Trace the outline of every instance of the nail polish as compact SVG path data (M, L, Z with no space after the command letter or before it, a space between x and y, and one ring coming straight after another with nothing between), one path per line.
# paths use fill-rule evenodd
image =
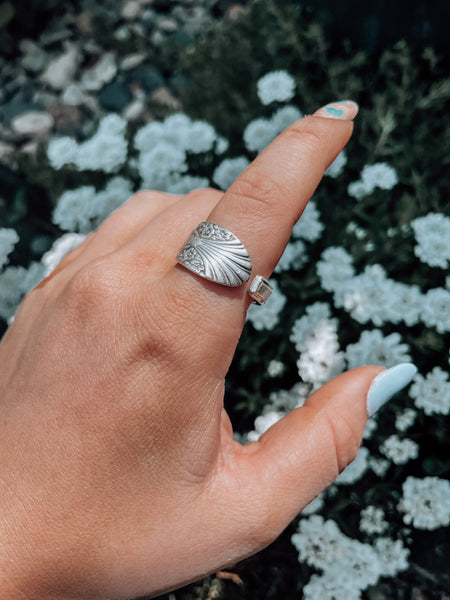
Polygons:
M359 107L357 103L351 100L345 100L341 101L333 102L322 107L315 112L312 116L337 119L347 121L353 120L358 113Z
M391 368L387 369L376 376L369 389L367 396L367 410L369 417L373 416L381 406L387 402L398 392L408 385L417 373L417 367L411 363L401 363Z

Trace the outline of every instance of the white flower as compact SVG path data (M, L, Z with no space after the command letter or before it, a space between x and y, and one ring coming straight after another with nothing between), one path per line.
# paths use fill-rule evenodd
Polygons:
M216 141L216 134L215 130L211 125L204 121L197 120L190 124L188 137L186 141L185 150L194 154L208 152L213 148Z
M447 527L450 523L450 481L434 477L426 477L421 479L409 476L403 484L403 496L398 506L399 510L405 513L403 517L404 522L408 525L412 524L415 528L422 529L432 530L442 527Z
M133 192L132 182L120 176L116 176L109 181L104 190L98 193L91 204L90 215L96 226L102 222L105 218L122 205L125 201L129 199Z
M284 415L284 413L280 412L271 411L259 416L255 419L254 426L255 430L248 433L248 441L251 442L257 441L270 427L281 419Z
M50 140L47 149L47 157L52 167L57 170L67 164L74 164L78 153L78 145L75 139L66 136L64 137L56 138Z
M303 117L303 115L300 110L296 107L292 105L288 105L280 108L272 115L271 120L273 124L277 134L282 132L294 123Z
M139 152L143 152L145 153L153 149L155 145L162 141L168 141L164 139L165 130L162 123L158 121L152 121L137 131L134 140L134 146ZM183 124L180 129L174 128L175 132L183 130Z
M373 415L372 418L368 419L365 426L363 434L363 439L369 439L372 437L373 433L377 428L377 422Z
M175 174L179 174L187 171L186 155L184 150L174 145L161 140L151 149L140 154L138 168L142 181L142 186L164 191L170 178Z
M277 377L281 376L284 372L286 367L285 366L283 362L276 360L271 360L267 368L267 372L270 377Z
M311 200L306 206L300 218L293 228L292 233L293 237L305 240L311 242L317 241L321 236L324 226L320 219L320 214L317 208L315 201Z
M263 105L267 105L275 101L284 102L291 100L295 93L295 82L291 75L283 70L276 70L268 73L259 79L257 83L257 93L260 100Z
M351 183L348 187L348 194L358 200L371 193L377 187L384 190L391 190L398 182L398 177L396 172L391 166L384 162L371 165L366 165L361 172L361 179Z
M342 471L335 481L335 483L339 485L343 484L345 485L354 483L360 479L367 470L368 467L369 451L366 447L361 447L358 451L356 458Z
M186 194L194 190L200 189L207 188L209 184L209 179L197 176L184 175L186 176L172 178L174 180L169 180L165 188L166 192L174 194Z
M218 156L226 152L229 148L229 141L224 137L219 135L216 137L215 152Z
M246 147L250 152L260 152L266 148L275 138L277 135L277 131L272 121L264 118L259 118L250 122L245 129L243 135L243 140Z
M231 159L224 159L218 166L213 173L212 180L223 190L228 189L234 182L245 170L250 164L249 160L243 156L233 158Z
M372 190L377 187L384 190L391 190L398 182L398 177L394 168L384 162L371 165L365 165L361 173L361 178L366 188Z
M390 367L403 362L411 362L411 358L409 354L409 346L405 343L401 343L401 337L399 333L395 332L385 337L380 330L376 329L369 331L363 331L358 342L354 344L349 344L346 349L345 354L349 369L370 364Z
M116 114L111 114L104 117L100 122L97 132L87 141L79 145L76 155L73 161L78 170L98 170L107 173L113 173L126 161L128 150L128 145L125 134L127 122Z
M341 247L330 247L322 253L320 261L318 261L316 268L322 287L327 291L334 292L336 306L339 307L343 305L344 297L348 284L352 279L355 272L351 255L347 253L345 249Z
M310 392L310 386L302 382L298 382L289 390L278 390L271 393L269 397L270 403L265 407L263 412L270 411L275 411L287 413L296 408L304 404Z
M323 571L322 580L318 586L318 578L311 578L307 597L334 600L360 597L354 594L376 583L382 574L381 563L376 552L371 546L345 536L339 529L334 521L325 521L320 515L313 515L306 519L302 519L299 524L297 533L292 536L291 541L299 553L299 561L307 564ZM312 587L316 595L312 597Z
M303 587L302 594L303 600L361 600L361 590L356 586L346 581L338 581L331 571L327 571L322 575L313 574L307 584Z
M394 302L387 303L385 307L386 311L386 321L397 323L403 322L409 326L415 326L420 320L420 316L423 308L424 296L421 292L418 286L405 284L400 282L396 282L392 280L388 280L391 294Z
M95 199L96 192L94 186L82 186L82 187L64 192L58 201L55 209L53 213L53 222L65 230L83 233L88 233L94 229L91 218L91 206Z
M450 218L440 213L430 213L425 216L417 218L410 223L414 231L417 244L414 249L415 254L423 262L433 267L447 268L450 264Z
M409 394L415 401L416 407L424 410L426 415L441 414L446 415L450 413L450 388L449 373L438 367L434 367L433 370L424 377L419 374L416 375L412 384L409 390Z
M0 270L8 261L8 256L14 248L15 244L19 241L19 237L17 233L14 229L8 228L0 228Z
M372 455L369 459L369 468L379 477L384 477L384 476L389 468L390 462L384 459L380 458L372 457Z
M303 381L311 383L316 388L341 372L344 367L344 358L343 353L339 351L339 345L337 333L338 320L330 318L330 306L325 303L316 303L306 308L306 315L296 320L291 331L290 338L300 355L297 365L299 374Z
M434 288L436 289L431 289L424 295L421 316L423 321L427 327L434 327L440 333L445 333L450 331L450 291L444 288Z
M397 414L395 424L396 429L401 432L404 432L412 426L417 416L417 412L413 409L408 408Z
M380 451L395 464L399 465L406 464L409 460L417 458L419 451L419 445L411 439L400 439L395 433L386 439L380 447Z
M409 548L405 548L401 540L393 540L387 537L381 537L375 540L373 548L375 549L381 564L381 568L383 576L388 577L393 577L398 573L407 569L408 567L408 559L410 552Z
M266 303L260 306L253 304L251 304L247 312L247 319L252 323L253 327L259 331L266 329L273 329L279 320L279 315L283 308L286 302L286 298L279 288L277 281L271 279L271 284L273 288L272 294Z
M33 288L41 281L44 275L44 266L39 262L31 262L28 268L20 266L11 266L6 268L0 275L0 317L9 322L11 322L15 314L24 295L28 293Z
M343 302L343 307L349 312L353 319L361 323L366 323L371 320L377 326L382 325L386 319L386 314L391 311L391 305L395 304L395 299L393 291L393 281L387 278L384 269L379 265L375 264L365 268L364 272L347 282L346 289L342 291L341 297Z
M331 164L326 170L324 174L330 177L335 178L341 175L348 160L347 156L344 150L342 150Z
M275 269L276 274L291 269L294 270L299 270L307 261L306 246L302 240L296 240L298 241L289 242L286 247Z
M68 254L82 243L86 237L86 235L77 233L65 233L55 241L50 249L42 256L41 261L45 268L44 277L48 276Z
M385 520L385 516L384 512L381 508L370 505L361 511L361 516L360 523L359 527L361 531L370 535L377 533L384 533L389 526L388 522Z
M360 180L352 182L348 185L347 192L349 195L357 200L361 199L370 192L366 188L365 184Z

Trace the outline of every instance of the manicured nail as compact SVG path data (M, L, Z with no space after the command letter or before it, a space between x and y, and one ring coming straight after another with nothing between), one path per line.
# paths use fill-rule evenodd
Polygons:
M417 367L411 363L401 363L380 373L373 381L369 389L367 396L367 410L369 417L373 416L378 410L382 406L394 396L398 392L408 385L417 373Z
M351 100L342 100L344 101L333 102L326 105L322 107L315 112L313 116L338 119L342 120L347 121L353 120L358 113L359 107L357 103Z

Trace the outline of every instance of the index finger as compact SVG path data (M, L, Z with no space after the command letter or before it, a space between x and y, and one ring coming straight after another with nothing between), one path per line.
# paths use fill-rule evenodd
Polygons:
M252 264L251 279L257 274L267 277L272 273L290 237L292 229L320 181L325 170L349 140L353 127L352 120L359 110L355 102L344 101L327 105L319 110L312 116L301 119L286 130L262 153L232 185L210 214L207 220L222 226L234 233L244 245L250 256ZM174 276L197 278L180 267L174 270ZM233 290L233 294L245 296L247 284ZM229 297L230 291L225 295Z

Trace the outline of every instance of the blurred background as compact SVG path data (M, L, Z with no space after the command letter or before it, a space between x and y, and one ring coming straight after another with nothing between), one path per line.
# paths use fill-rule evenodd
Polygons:
M332 166L300 222L274 279L277 289L272 304L251 313L229 375L226 402L238 437L243 443L253 439L335 373L362 364L390 364L413 359L420 371L413 385L367 428L363 449L354 464L265 551L235 567L230 577L217 576L164 596L164 600L260 599L351 600L448 600L450 596L450 425L450 298L449 101L450 4L442 2L333 1L217 0L13 0L0 2L0 337L12 320L23 295L127 197L142 187L182 193L209 185L224 189L280 131L298 118L331 101L352 97L361 107L352 141ZM327 519L338 532L329 537Z

